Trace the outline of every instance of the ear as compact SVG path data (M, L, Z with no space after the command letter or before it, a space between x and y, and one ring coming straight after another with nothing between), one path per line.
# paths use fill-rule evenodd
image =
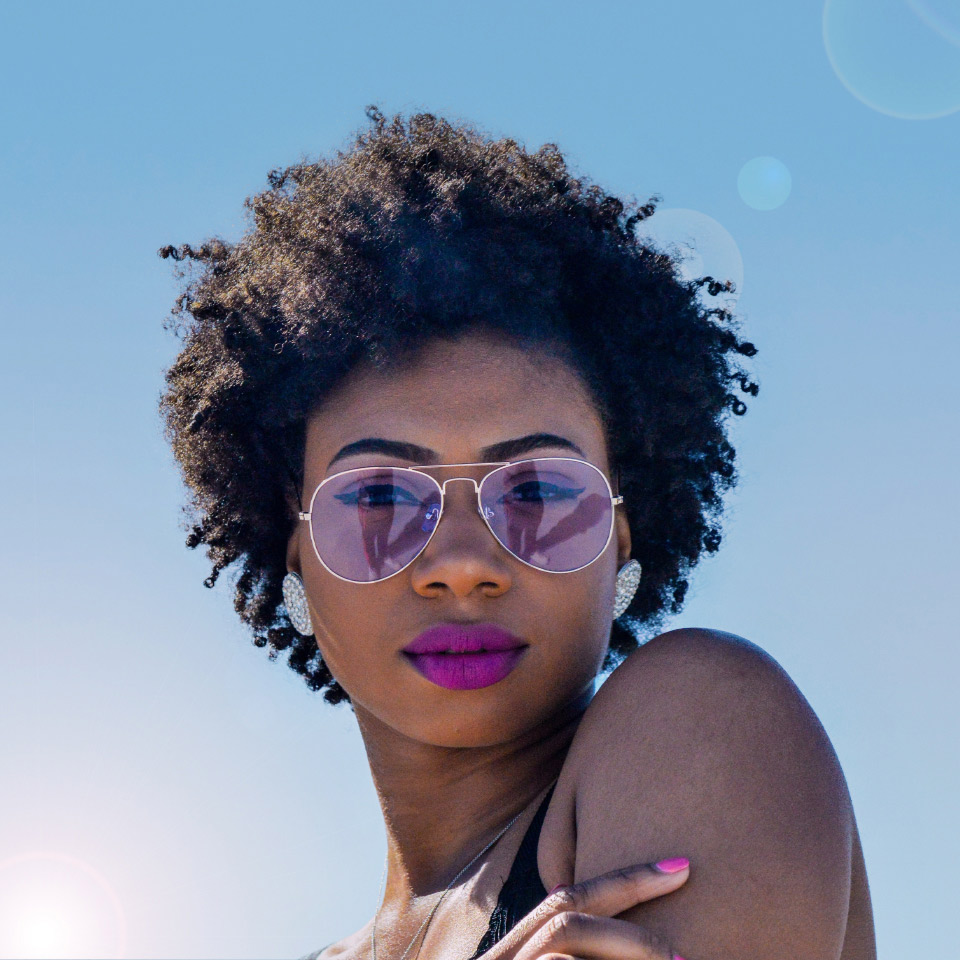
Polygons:
M631 533L626 513L622 506L614 507L615 515L614 536L617 542L617 566L619 570L631 557L632 545Z
M291 469L290 474L290 481L285 487L284 496L292 525L292 529L288 540L286 554L286 566L288 571L302 575L301 548L304 542L302 538L310 535L305 529L306 523L299 519L299 514L304 508L301 504L301 487Z
M301 554L302 538L304 530L304 522L297 521L288 541L286 553L286 566L288 571L302 575Z

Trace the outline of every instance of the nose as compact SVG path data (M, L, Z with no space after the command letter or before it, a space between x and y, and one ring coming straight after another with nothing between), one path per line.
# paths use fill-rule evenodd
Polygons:
M444 505L439 525L427 546L411 567L412 585L419 594L426 597L438 597L447 592L460 599L475 593L488 597L499 596L511 588L512 580L507 553L495 539L479 513L476 482L468 478L454 478L468 481L454 486L452 479L443 483Z

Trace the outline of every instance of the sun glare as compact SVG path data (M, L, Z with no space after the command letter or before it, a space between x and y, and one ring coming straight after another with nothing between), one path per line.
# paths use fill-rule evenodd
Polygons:
M0 958L21 958L25 960L56 960L66 958L122 957L126 949L126 925L122 906L110 883L95 869L83 861L63 854L30 852L0 862Z
M58 915L54 909L46 907L41 908L25 906L18 917L12 918L10 932L15 943L19 940L17 954L24 957L36 957L65 956L69 950L70 935L69 922L62 914Z

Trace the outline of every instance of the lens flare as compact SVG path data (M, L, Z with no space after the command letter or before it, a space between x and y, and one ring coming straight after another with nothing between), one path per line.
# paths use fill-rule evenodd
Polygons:
M960 110L960 47L953 40L957 33L958 15L950 12L946 0L826 0L822 19L823 40L828 58L837 76L850 93L875 111L901 119L936 119Z
M722 299L731 304L739 297L743 287L744 269L743 260L736 242L727 230L715 219L696 210L681 208L657 209L652 217L640 222L637 228L637 234L641 241L680 259L679 271L682 279L688 282L709 275L720 281L731 280L735 286L734 293L721 295Z
M776 209L783 205L789 196L792 188L792 177L786 165L774 157L761 156L748 161L741 169L737 180L738 191L744 202L753 209L764 211Z
M935 30L952 43L960 47L960 4L955 0L906 0L910 7L921 19L925 23Z
M121 957L126 955L126 921L122 905L112 886L95 868L81 860L62 854L33 851L0 861L0 957L34 959Z

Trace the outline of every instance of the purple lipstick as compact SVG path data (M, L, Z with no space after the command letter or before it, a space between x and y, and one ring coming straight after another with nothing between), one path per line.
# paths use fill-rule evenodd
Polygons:
M528 645L519 638L492 624L458 624L448 623L429 628L403 649L403 654L422 675L435 684L448 689L463 690L484 688L505 678L519 662Z

